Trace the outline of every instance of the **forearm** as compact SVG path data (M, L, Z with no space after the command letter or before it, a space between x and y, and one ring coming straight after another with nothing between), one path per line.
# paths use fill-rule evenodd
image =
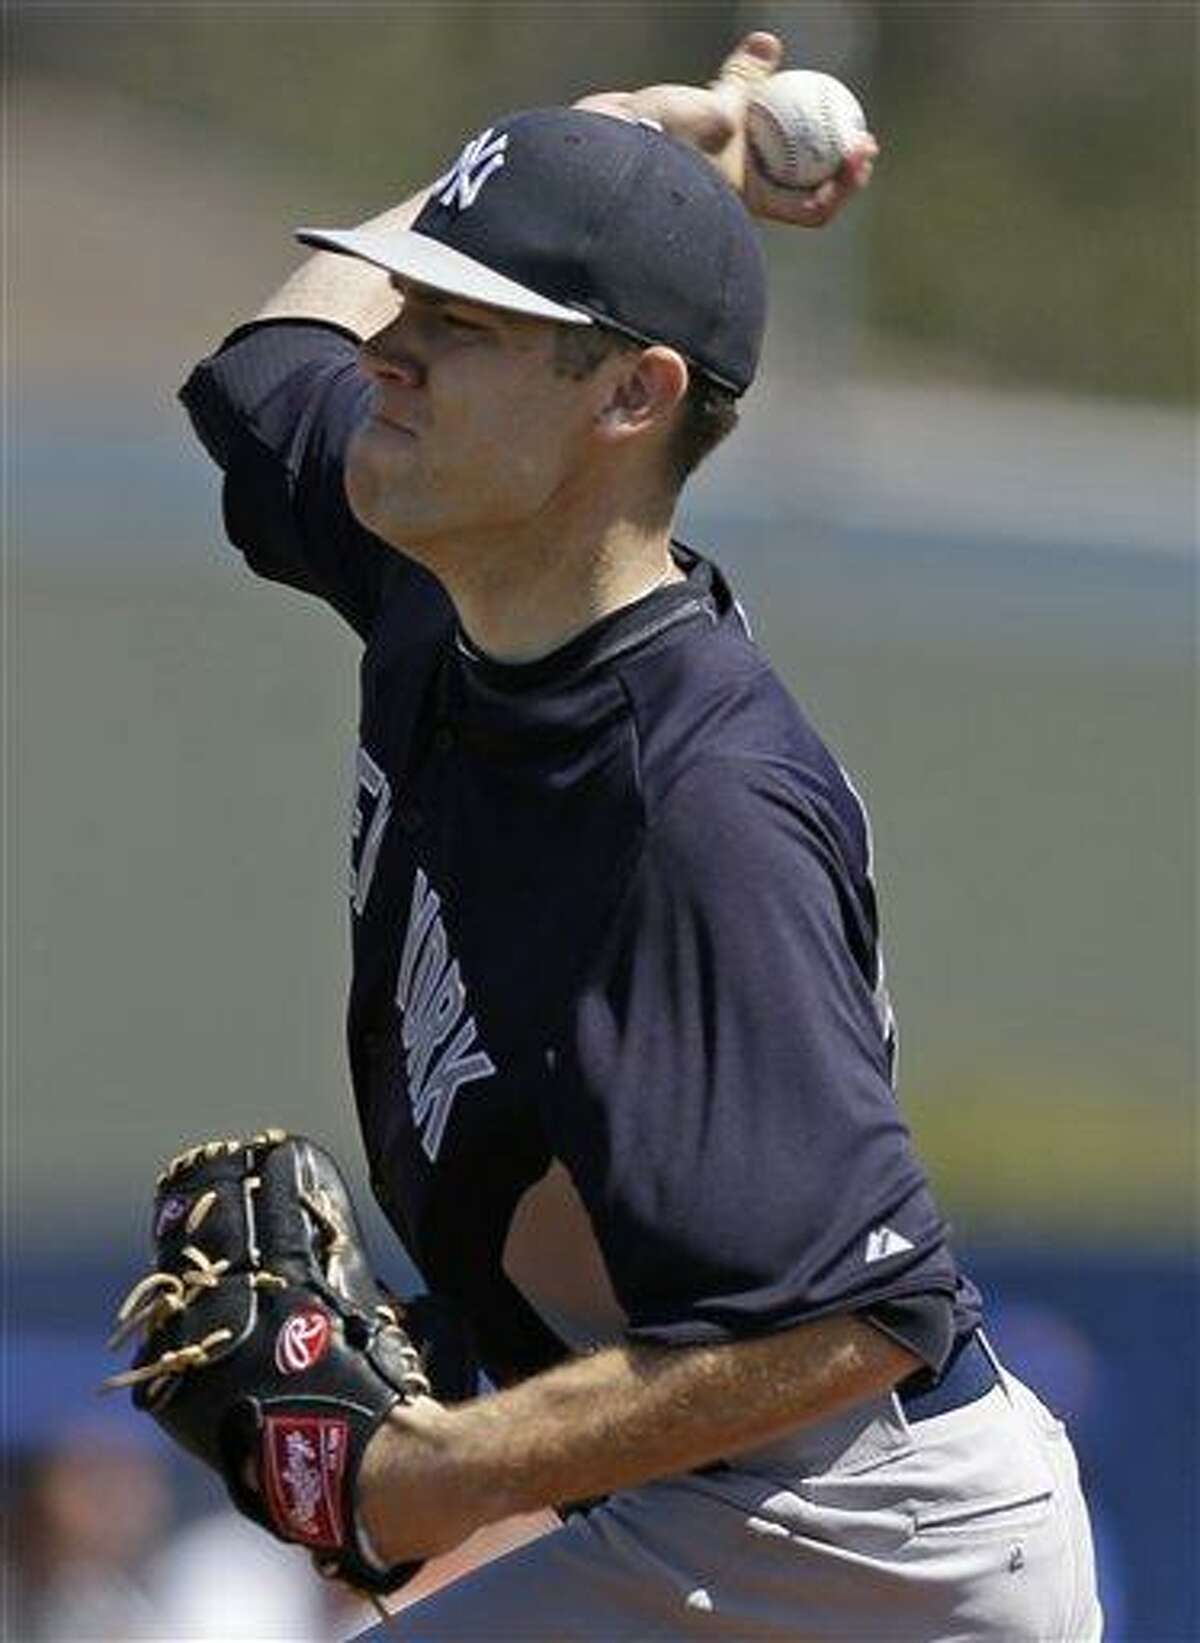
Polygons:
M358 259L320 251L310 257L270 296L255 316L255 320L300 319L325 321L345 327L361 339L374 333L396 317L397 299L386 272ZM424 190L358 226L381 230L407 229L418 216L428 191Z
M612 1348L569 1362L496 1395L447 1410L431 1405L401 1412L372 1440L360 1482L360 1507L370 1540L384 1557L421 1556L440 1550L481 1523L558 1501L592 1497L710 1462L876 1395L919 1367L919 1360L868 1324L846 1317L824 1320L751 1341L692 1348Z

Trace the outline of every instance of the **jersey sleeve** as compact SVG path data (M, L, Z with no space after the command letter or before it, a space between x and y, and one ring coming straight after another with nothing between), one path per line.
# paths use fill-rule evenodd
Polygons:
M934 1296L945 1319L957 1278L939 1217L893 1094L883 1026L848 932L859 915L837 846L784 772L732 760L701 768L679 782L650 829L610 942L578 999L573 1024L576 1094L557 1141L586 1204L632 1337L672 1344L738 1338L917 1294ZM928 1353L936 1368L945 1339Z
M223 509L226 534L258 574L321 597L366 639L385 600L400 596L427 606L445 606L445 597L433 577L357 523L346 500L343 481L345 447L365 408L368 385L356 368L356 343L347 332L327 324L276 320L243 327L192 372L179 395L202 443L223 472Z

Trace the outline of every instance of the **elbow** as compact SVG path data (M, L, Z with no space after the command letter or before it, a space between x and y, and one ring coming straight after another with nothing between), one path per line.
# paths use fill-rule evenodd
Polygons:
M211 459L224 471L229 465L230 439L227 418L221 415L220 395L213 380L210 361L205 360L194 368L178 392L178 398L197 437Z

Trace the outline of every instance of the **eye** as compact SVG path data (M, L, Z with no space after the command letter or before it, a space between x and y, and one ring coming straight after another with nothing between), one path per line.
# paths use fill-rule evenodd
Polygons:
M445 324L456 331L483 334L487 331L488 327L474 319L454 310L442 309L442 319Z

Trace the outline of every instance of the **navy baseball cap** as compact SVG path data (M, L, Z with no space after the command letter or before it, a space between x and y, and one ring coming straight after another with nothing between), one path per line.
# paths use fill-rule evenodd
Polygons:
M763 258L753 224L738 195L700 154L648 122L634 122L587 110L552 107L507 115L468 142L449 171L435 182L411 230L301 228L296 235L303 243L366 260L418 285L507 310L575 325L600 324L641 342L669 344L705 375L740 394L754 378L765 320L766 282Z

